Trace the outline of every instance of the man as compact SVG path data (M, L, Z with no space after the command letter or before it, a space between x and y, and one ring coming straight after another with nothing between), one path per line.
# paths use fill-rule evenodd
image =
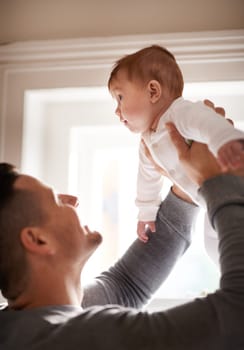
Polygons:
M115 304L138 307L145 303L167 275L178 257L182 254L189 244L190 225L198 208L171 193L161 205L156 222L156 232L151 235L147 245L136 240L119 262L96 279L93 284L84 290L83 301L80 283L80 275L84 264L101 241L101 235L81 226L72 203L76 204L76 198L55 195L51 189L32 177L18 173L8 165L1 164L0 197L0 231L1 239L0 250L0 286L8 302L8 307L0 311L0 349L184 349L242 349L244 345L243 331L244 317L244 236L243 230L244 218L244 178L236 175L244 175L244 169L235 170L232 175L222 175L216 162L205 146L196 143L189 149L171 124L169 130L182 162L190 178L200 185L200 193L207 202L209 214L212 222L219 234L220 244L222 276L220 290L206 297L167 311L150 314L119 306L100 306L82 309L80 303L85 307L98 304Z

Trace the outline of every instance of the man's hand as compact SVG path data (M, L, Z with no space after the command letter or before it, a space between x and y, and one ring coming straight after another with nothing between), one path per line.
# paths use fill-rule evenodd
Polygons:
M169 132L172 141L177 150L178 154L179 160L185 168L186 173L191 180L196 183L200 186L205 180L211 177L219 175L221 173L221 169L216 159L213 155L208 149L207 145L197 142L193 142L190 147L186 144L185 140L179 133L173 123L168 123L166 126Z
M149 160L151 161L155 168L161 175L169 178L169 176L165 169L164 169L157 164L154 160L148 148L143 140L140 141L143 143L145 149L145 153ZM172 188L172 192L177 196L187 202L192 203L192 199L181 189L175 184L173 184Z
M238 169L241 165L242 160L244 153L244 140L234 140L225 144L219 149L218 154L218 161L223 171L227 171L230 169L234 169L232 170Z

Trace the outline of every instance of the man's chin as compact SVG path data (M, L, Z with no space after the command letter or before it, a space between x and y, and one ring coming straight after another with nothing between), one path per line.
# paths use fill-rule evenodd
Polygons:
M97 246L101 244L103 239L102 235L98 232L94 232L89 235L89 239L91 242L95 242L93 243L98 245Z
M102 236L99 232L93 231L95 232L90 232L86 234L85 235L84 239L82 240L81 255L80 255L82 259L81 261L83 267L84 262L86 262L93 254L102 242Z
M87 249L85 261L86 259L86 263L87 262L97 249L100 245L102 241L102 236L100 236L95 237L91 238L93 239L89 239L89 247Z
M87 242L89 246L90 251L91 249L91 254L95 251L102 242L103 238L101 234L98 232L94 232L87 235Z

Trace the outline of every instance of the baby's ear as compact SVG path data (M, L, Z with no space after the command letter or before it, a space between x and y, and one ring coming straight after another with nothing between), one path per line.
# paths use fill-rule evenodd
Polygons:
M153 103L157 102L160 98L161 97L162 89L160 83L156 80L150 80L147 86L149 94L150 99L152 103Z

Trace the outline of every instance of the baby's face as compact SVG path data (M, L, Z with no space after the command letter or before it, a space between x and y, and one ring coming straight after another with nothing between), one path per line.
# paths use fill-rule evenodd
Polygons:
M117 76L113 80L110 85L110 92L112 96L117 102L117 106L115 112L118 117L123 124L131 131L137 133L142 133L150 129L150 127L154 119L154 113L153 106L150 99L150 95L148 91L147 87L137 81L130 81L124 72L118 72Z

